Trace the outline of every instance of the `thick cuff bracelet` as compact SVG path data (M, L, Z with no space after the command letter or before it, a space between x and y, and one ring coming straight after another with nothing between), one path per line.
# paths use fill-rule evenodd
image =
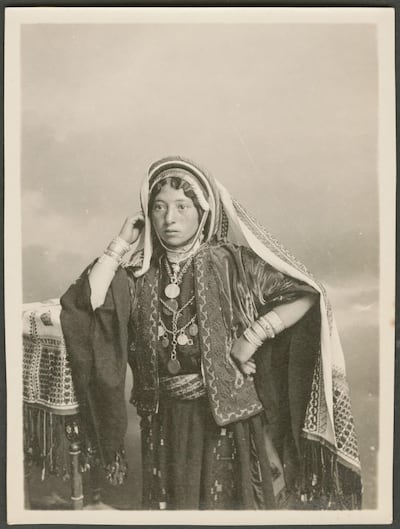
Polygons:
M281 332L285 329L285 325L279 316L276 312L272 310L262 317L261 317L259 321L271 327L272 327L275 336Z
M264 341L275 338L274 337L286 328L281 319L276 312L271 311L252 323L253 324L244 331L243 335L247 340L248 342L256 347L260 347Z
M120 237L116 236L110 243L107 248L106 252L114 253L120 257L121 258L128 252L130 248L130 244Z
M118 268L124 255L128 252L130 248L130 244L123 239L117 235L110 243L104 253L99 259L98 262L106 262L115 270Z

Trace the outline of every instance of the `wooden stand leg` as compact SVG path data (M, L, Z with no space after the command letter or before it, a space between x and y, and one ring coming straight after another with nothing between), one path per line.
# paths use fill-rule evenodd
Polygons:
M74 510L79 510L83 508L83 501L84 497L83 492L82 478L81 474L79 470L79 466L80 444L77 442L71 442L69 452L71 456L71 483L72 493L71 498L72 502L72 506Z

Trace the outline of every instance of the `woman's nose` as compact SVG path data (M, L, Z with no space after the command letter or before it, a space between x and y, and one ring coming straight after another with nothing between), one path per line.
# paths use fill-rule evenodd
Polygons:
M175 221L175 213L174 208L171 207L167 209L165 219L166 223L170 224L171 223Z

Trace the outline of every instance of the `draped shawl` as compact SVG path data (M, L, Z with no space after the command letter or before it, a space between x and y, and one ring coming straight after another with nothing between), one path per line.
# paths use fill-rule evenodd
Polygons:
M301 429L303 439L309 442L304 452L310 455L312 474L318 475L313 459L318 458L322 461L322 469L326 468L324 461L328 456L332 468L337 465L347 469L357 478L354 482L360 494L360 465L357 441L351 409L349 390L346 378L344 357L333 313L323 285L262 226L251 216L239 202L232 198L224 186L196 164L185 158L175 156L162 159L151 166L148 177L144 180L140 194L142 211L145 219L145 225L137 242L125 257L122 267L133 267L135 276L139 278L148 272L154 252L152 230L149 212L149 196L152 185L163 172L175 169L179 172L185 171L198 182L210 206L207 221L207 229L204 234L204 242L225 241L250 248L264 261L279 271L308 285L319 293L318 321L318 352L312 375L311 388ZM242 299L240 310L249 325L257 315L248 299ZM64 314L61 319L66 330L73 324L79 325L79 318L68 321L68 315L65 309L71 306L71 294L63 299ZM323 451L316 455L315 447L323 447ZM121 281L117 273L117 283Z

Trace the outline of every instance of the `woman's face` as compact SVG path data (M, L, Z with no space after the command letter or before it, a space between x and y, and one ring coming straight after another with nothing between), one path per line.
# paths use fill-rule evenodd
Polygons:
M152 207L151 216L152 224L158 235L168 247L178 248L187 244L192 240L197 231L199 224L199 213L191 198L187 197L182 189L175 189L168 183L162 187L160 191L156 196Z

